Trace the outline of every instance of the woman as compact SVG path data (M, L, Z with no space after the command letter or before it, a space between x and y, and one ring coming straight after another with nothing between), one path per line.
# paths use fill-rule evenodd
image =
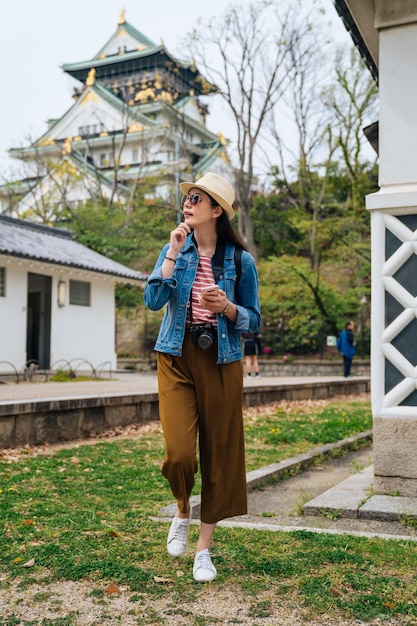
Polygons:
M178 509L170 528L167 541L167 551L172 556L180 556L186 552L190 519L189 500L197 470L196 445L198 435L200 465L202 482L200 531L193 568L194 580L207 583L215 578L216 572L209 553L215 525L219 520L247 513L247 498L242 416L243 372L240 333L256 331L261 323L257 272L254 259L246 250L242 251L238 270L234 251L244 248L230 221L233 217L234 190L225 179L213 173L208 173L194 183L184 182L180 184L183 194L183 221L170 233L170 242L164 246L145 287L145 303L152 310L166 309L155 346L158 361L158 385L160 417L166 444L166 455L162 470L177 501ZM219 276L215 286L215 274Z

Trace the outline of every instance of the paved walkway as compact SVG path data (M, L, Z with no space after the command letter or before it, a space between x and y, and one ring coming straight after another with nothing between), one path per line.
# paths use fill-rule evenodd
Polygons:
M43 399L62 399L74 397L89 397L103 394L107 395L144 392L157 392L157 382L156 373L133 373L117 372L112 374L112 378L99 381L59 382L41 382L41 378L33 382L27 382L0 384L0 404L30 400ZM297 385L314 382L330 382L343 380L342 376L334 377L267 377L244 378L244 387L259 387L263 385Z

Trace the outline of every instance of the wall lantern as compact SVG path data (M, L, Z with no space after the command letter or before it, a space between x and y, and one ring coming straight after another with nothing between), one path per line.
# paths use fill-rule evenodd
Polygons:
M58 306L61 307L65 306L66 302L66 282L62 280L61 279L58 283Z

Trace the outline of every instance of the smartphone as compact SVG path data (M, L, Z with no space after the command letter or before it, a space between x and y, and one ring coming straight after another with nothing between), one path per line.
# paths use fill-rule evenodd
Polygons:
M210 294L211 295L217 294L219 290L219 286L217 284L213 284L202 288L201 290L201 294L204 295Z

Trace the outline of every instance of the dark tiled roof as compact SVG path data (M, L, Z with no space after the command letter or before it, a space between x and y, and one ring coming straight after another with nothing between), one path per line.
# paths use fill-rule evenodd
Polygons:
M135 271L100 254L75 241L69 231L50 227L6 216L0 215L0 255L8 255L47 263L96 272L135 281L145 280L146 276L140 272Z
M378 68L362 36L345 0L333 0L336 10L341 18L346 29L349 33L355 46L356 46L371 74L376 84L378 84L378 74L379 76Z

